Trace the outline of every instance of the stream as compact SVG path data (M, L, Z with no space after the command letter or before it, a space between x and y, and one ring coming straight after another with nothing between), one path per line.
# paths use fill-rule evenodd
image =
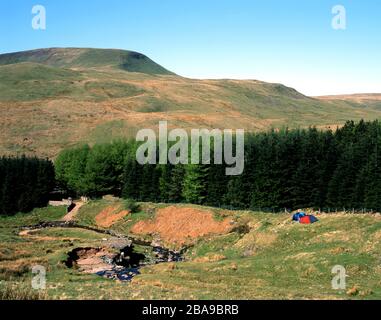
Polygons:
M71 268L75 265L81 266L83 269L84 263L87 261L91 267L95 268L94 272L90 267L86 272L86 267L84 272L90 273L94 273L105 278L123 281L129 281L135 276L140 274L140 268L144 266L152 265L160 263L185 261L181 253L172 251L158 246L139 246L140 250L136 250L134 245L132 244L120 249L118 254L112 256L102 251L102 248L76 248L68 253L68 258L65 262L66 266Z
M80 225L73 221L50 221L28 226L21 227L19 234L25 236L34 231L49 228L72 228L88 230L103 234L111 235L115 241L106 246L96 248L92 247L79 247L70 251L66 260L62 261L68 268L78 267L83 272L96 274L103 277L123 281L128 281L140 273L140 267L161 263L185 261L182 254L186 249L185 247L178 251L174 251L158 246L151 245L151 243L139 238L127 237L108 230L103 230L88 226ZM110 253L109 248L118 249L119 253Z

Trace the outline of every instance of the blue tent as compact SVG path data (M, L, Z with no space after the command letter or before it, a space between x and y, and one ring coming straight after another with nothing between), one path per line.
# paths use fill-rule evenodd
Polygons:
M295 213L292 218L293 221L298 221L299 223L300 218L306 216L306 213L302 212L297 212L299 213Z

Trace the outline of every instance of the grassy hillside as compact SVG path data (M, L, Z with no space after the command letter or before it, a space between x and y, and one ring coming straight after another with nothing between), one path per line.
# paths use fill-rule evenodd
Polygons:
M46 298L80 299L148 299L296 299L381 299L381 270L379 258L381 248L380 215L322 214L318 216L320 221L312 225L303 225L291 222L290 214L266 214L248 211L229 211L206 207L179 205L171 206L146 203L141 205L141 212L123 218L112 225L111 229L124 234L131 234L139 224L159 226L158 217L159 213L181 212L186 210L194 215L201 215L202 222L212 229L213 222L208 217L211 213L216 224L222 224L224 220L232 221L232 228L216 234L207 234L189 238L183 232L184 240L191 246L185 254L186 262L166 263L141 268L141 273L130 282L124 283L81 272L77 269L69 269L62 262L70 250L79 247L103 247L106 241L93 232L68 229L48 229L40 231L33 236L25 237L17 235L19 226L63 217L64 208L53 208L39 209L30 215L18 215L14 217L1 217L0 276L2 282L0 290L13 284L16 288L25 288L30 282L32 275L29 270L30 264L42 264L48 267ZM83 224L96 225L96 217L107 208L123 206L118 200L90 202L81 208L76 219ZM346 290L335 290L331 288L332 268L336 265L345 266L348 278ZM168 228L160 229L160 237L171 233L171 229L176 227L168 214ZM187 221L183 216L175 222L185 230ZM151 234L140 234L148 239L153 239Z
M111 67L131 72L137 72L149 74L160 74L167 75L174 74L154 62L143 54L131 51L111 49L97 49L75 48L49 48L47 49L40 49L0 55L0 65L6 65L24 62L30 62L43 64L56 67L73 68Z
M202 80L188 79L174 75L141 54L118 50L82 49L43 49L10 54L0 55L0 153L23 153L54 157L63 148L81 143L107 142L119 137L133 137L140 128L157 128L159 120L169 120L169 127L196 128L242 128L248 131L256 131L282 127L305 127L313 125L324 128L328 127L335 128L348 120L373 120L381 117L381 101L377 95L369 96L365 99L356 97L323 97L315 98L307 97L286 86L258 81L218 80Z

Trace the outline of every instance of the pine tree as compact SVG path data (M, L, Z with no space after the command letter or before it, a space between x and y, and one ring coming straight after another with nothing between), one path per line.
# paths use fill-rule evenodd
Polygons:
M142 165L138 164L134 159L127 159L125 166L123 182L124 180L124 186L122 192L122 198L129 198L137 200L141 200L141 192L140 184L142 173Z
M365 168L362 173L366 178L364 184L364 203L365 207L370 208L374 210L381 210L381 135L376 137L374 149L370 157L370 161Z
M166 203L170 202L170 193L171 179L173 167L170 163L165 165L158 165L158 169L160 173L159 183L159 187L160 201Z
M159 196L159 192L160 170L154 165L147 164L142 167L142 170L140 184L140 197L142 201L158 201L160 197Z
M178 164L172 167L171 173L170 180L168 184L168 201L171 203L179 203L184 201L183 192L185 173L185 166L180 164Z
M89 189L85 178L87 162L90 151L89 145L85 145L80 147L72 149L62 151L58 156L55 162L56 177L57 181L61 187L79 195L83 195L87 193Z
M185 166L185 174L184 178L182 194L183 194L185 200L190 203L199 204L204 204L207 196L206 192L207 188L207 184L208 168L206 165L196 165L190 164Z
M53 164L48 160L22 156L17 158L9 157L4 157L0 158L0 214L5 215L11 215L20 212L28 212L37 207L42 207L47 205L49 198L49 194L52 190L54 186L54 175Z

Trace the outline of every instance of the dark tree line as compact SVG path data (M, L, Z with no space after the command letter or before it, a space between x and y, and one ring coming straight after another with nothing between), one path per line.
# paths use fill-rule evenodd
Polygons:
M381 210L381 125L378 121L361 123L348 122L336 131L320 131L315 128L290 130L286 129L246 135L245 142L245 168L243 174L238 176L225 176L225 165L140 165L135 161L136 142L118 142L106 145L99 145L92 148L86 146L62 152L56 162L56 176L61 185L76 193L97 196L107 193L113 193L140 201L184 202L242 209L271 209L275 210L304 208L308 207L337 209L348 208Z
M54 167L52 161L35 158L24 157L0 157L0 215L11 215L20 212L28 212L37 207L43 207L47 205L49 200L49 194L55 186Z

